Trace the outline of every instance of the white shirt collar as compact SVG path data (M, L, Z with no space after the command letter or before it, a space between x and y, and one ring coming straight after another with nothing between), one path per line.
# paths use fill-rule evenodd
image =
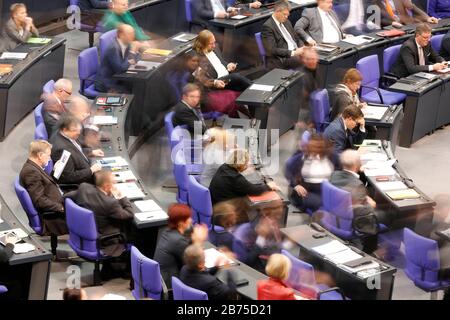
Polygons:
M126 49L129 47L123 43L118 37L117 40L121 49L123 57L125 56Z

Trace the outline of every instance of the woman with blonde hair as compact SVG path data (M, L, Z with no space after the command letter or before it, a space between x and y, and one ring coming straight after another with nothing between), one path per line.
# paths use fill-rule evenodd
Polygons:
M18 45L26 43L30 37L35 36L39 36L39 33L33 22L32 18L28 16L27 11L25 4L21 3L13 3L10 8L10 13L11 17L5 24L2 36L3 50L9 51L17 47Z
M265 269L266 273L270 278L266 280L262 280L258 281L257 288L257 296L258 300L296 300L293 289L289 288L283 283L289 276L290 271L292 267L291 261L285 256L281 254L276 253L271 255L269 259Z

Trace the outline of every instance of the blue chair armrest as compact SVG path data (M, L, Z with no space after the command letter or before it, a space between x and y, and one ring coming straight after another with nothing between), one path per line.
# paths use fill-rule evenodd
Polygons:
M384 104L384 101L379 88L363 85L361 85L361 89L360 90L363 88L369 89L373 90L377 92L380 99L381 104Z
M342 296L342 300L346 300L346 298L342 290L338 287L331 287L331 288L324 290L318 292L317 296L317 300L320 300L320 297L324 294L330 292L337 292Z

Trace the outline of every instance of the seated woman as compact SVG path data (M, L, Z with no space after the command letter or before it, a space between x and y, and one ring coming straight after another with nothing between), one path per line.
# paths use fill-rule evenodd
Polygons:
M180 270L183 265L183 256L185 249L192 243L201 244L208 239L208 230L206 226L202 225L196 225L192 228L191 210L187 205L181 204L173 204L169 207L168 214L169 218L168 223L169 228L163 231L157 244L155 251L154 259L160 264L161 275L169 289L171 286L171 277L174 276L178 277Z
M182 91L184 86L189 83L193 83L196 81L194 76L194 72L198 69L199 65L199 57L195 50L188 50L181 58L176 60L173 69L167 72L166 77L167 80L171 85L176 94L177 100L181 100Z
M11 18L7 21L2 33L3 50L9 51L15 48L19 45L27 42L32 35L39 36L39 32L33 23L33 19L27 15L27 10L26 6L22 3L16 3L11 6L10 10Z
M212 142L205 147L203 151L203 160L204 166L200 181L201 184L206 187L209 187L211 181L214 175L217 171L220 166L225 163L230 151L235 148L235 136L226 130L219 128L214 127L208 130L206 134L212 138Z
M228 200L241 198L250 195L259 195L267 191L275 190L279 190L278 186L272 181L266 183L268 184L254 184L248 181L241 173L248 168L249 158L248 151L243 149L234 149L228 158L226 163L220 166L211 181L209 188L213 205L219 202Z
M281 254L276 253L271 255L269 259L265 269L266 273L270 278L266 280L259 280L257 286L257 300L296 300L293 289L286 286L283 282L288 278L292 265L290 260L285 256Z
M199 54L200 58L199 67L195 74L195 78L204 86L207 91L222 90L224 89L241 92L248 88L253 83L249 79L236 72L237 64L233 63L226 63L223 59L220 51L216 46L216 40L214 34L208 30L204 30L200 32L193 45L193 49Z
M290 199L293 204L300 209L305 211L308 209L314 211L318 210L322 204L321 195L321 183L329 179L335 168L339 166L339 161L337 157L332 151L331 145L325 138L318 134L312 134L308 143L305 146L303 151L299 151L292 156L296 158L289 165L288 171L293 174L290 179L290 186L292 190L290 194Z
M343 78L343 82L336 86L335 94L335 98L333 106L331 113L331 120L333 120L339 115L340 115L345 108L350 105L355 105L361 108L365 107L367 104L360 101L359 97L358 92L361 86L362 76L360 72L355 68L350 68L345 74Z

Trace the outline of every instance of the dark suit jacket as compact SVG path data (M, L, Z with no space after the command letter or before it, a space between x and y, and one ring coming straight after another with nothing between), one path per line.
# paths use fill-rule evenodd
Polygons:
M338 117L331 122L324 132L324 136L332 142L334 143L335 152L340 153L347 149L353 149L355 144L359 144L363 142L367 135L367 132L362 132L356 127L356 132L349 130L345 131L344 121L342 117Z
M129 200L125 198L118 200L111 196L106 195L103 192L93 185L88 183L82 183L76 191L69 192L64 196L73 200L77 204L94 212L97 228L100 235L102 236L116 233L121 231L121 224L125 221L133 219L134 215L132 206Z
M192 16L193 22L201 25L205 28L207 28L208 24L208 20L214 19L214 13L213 8L211 4L211 0L193 0L192 2L191 0L192 12ZM225 10L228 8L227 1L225 0L221 0L223 6Z
M442 40L442 45L441 49L440 54L446 61L450 60L450 30L449 30Z
M254 184L250 182L240 173L238 171L227 164L222 164L213 177L209 187L211 198L213 204L223 201L244 197L248 195L259 195L266 191L270 191L270 188L265 184Z
M273 18L269 17L263 25L261 34L264 48L267 59L267 66L269 69L274 68L279 68L283 66L283 62L291 57L291 52L292 51L288 50L288 45L281 33ZM295 32L291 22L288 20L283 24L299 47L303 46L303 43Z
M5 247L1 246L0 247L0 264L3 263L7 263L13 254L14 245L9 243Z
M201 123L202 130L202 134L206 131L206 127L205 125L193 110L190 109L184 102L180 101L175 107L175 113L173 117L173 125L174 127L182 125L187 125L187 129L193 136L194 132L195 122L200 121Z
M70 151L71 155L58 181L59 184L79 184L83 182L88 182L93 183L94 181L91 169L90 168L90 162L87 157L83 154L79 150L70 140L65 137L58 131L51 139L52 146L52 152L51 157L54 163L60 159L64 150Z
M302 13L302 17L297 21L294 27L295 31L300 37L302 40L306 41L309 36L319 43L323 42L323 34L324 32L322 24L322 20L319 12L317 7L315 8L308 8L304 9ZM336 14L332 9L330 12L330 14L333 19L338 27L341 34L341 38L343 38L343 33L339 19Z
M418 49L415 40L414 36L403 43L400 50L400 53L396 61L392 67L390 72L397 76L401 78L406 77L412 74L420 72L428 72L428 66L432 64L444 61L444 59L438 55L432 47L430 42L423 50L425 61L425 65L423 66L419 65L419 58Z
M118 89L118 81L113 78L114 75L123 73L127 71L130 65L128 60L132 59L139 60L139 54L134 54L130 52L130 46L126 49L124 57L122 57L122 52L119 44L117 38L109 45L109 46L106 50L106 52L103 59L101 60L95 83L96 90L103 92L107 92L113 89Z
M196 78L201 84L207 88L214 88L214 80L218 78L218 75L215 69L208 59L203 53L199 53L199 69L195 73ZM214 52L226 69L227 63L223 58L222 53L216 45Z
M413 24L422 22L426 22L429 17L429 15L418 7L413 3L412 6L412 10L413 14L411 18L410 14L409 16L406 5L407 0L394 0L395 7L396 13L399 17L402 24Z
M180 273L180 280L185 284L196 289L206 292L209 300L228 300L232 298L235 292L235 291L226 284L223 283L214 276L218 269L214 267L210 272L206 271L192 271L185 266L183 266Z
M91 9L108 9L109 0L79 0L78 3L78 5L82 11L88 11Z
M44 122L49 138L53 136L53 135L57 130L57 123L62 113L55 111L58 110L66 110L64 103L58 101L53 94L43 94L42 96L43 102L43 106L42 111Z

